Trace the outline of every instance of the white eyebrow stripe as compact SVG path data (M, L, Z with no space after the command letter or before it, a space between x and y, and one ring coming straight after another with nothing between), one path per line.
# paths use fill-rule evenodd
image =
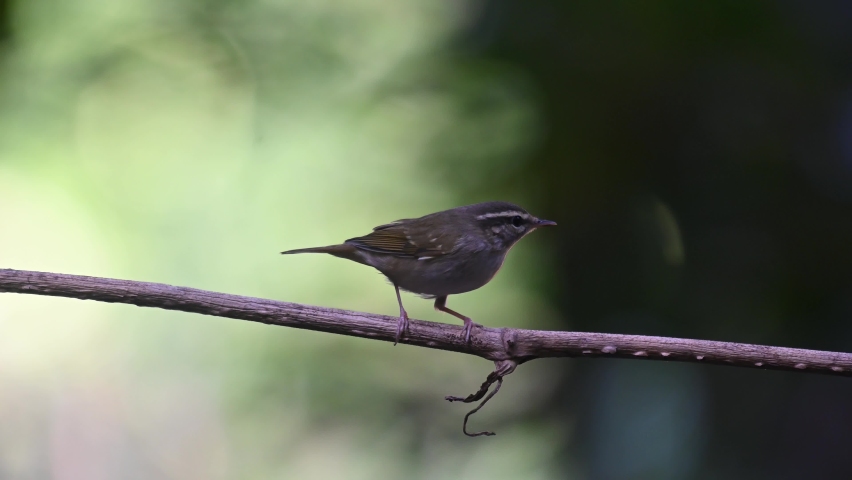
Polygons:
M478 220L483 220L488 218L503 217L510 217L519 216L527 220L528 220L532 217L530 215L524 212L514 211L504 211L502 212L492 213L488 213L480 215L475 218Z

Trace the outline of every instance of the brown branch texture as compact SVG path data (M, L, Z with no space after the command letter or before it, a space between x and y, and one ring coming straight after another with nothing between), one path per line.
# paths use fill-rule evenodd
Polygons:
M706 363L758 368L852 376L852 354L781 347L702 340L647 336L578 332L550 331L484 327L475 331L470 344L464 344L461 326L416 320L412 320L407 334L401 343L474 355L496 362L499 378L511 372L515 366L535 358L552 357L606 357ZM306 305L144 282L41 272L0 269L0 292L56 296L168 309L393 342L397 321L395 317Z

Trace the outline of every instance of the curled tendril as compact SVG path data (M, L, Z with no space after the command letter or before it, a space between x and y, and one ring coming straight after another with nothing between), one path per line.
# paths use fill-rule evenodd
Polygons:
M488 375L478 391L465 397L446 396L445 399L450 402L459 401L463 403L470 403L475 402L485 397L479 405L465 415L463 426L463 433L468 436L472 437L483 436L492 436L497 434L495 432L487 431L472 433L467 432L467 425L469 417L481 409L492 397L498 393L502 384L504 376L512 373L517 365L515 361L507 360L503 361L495 362L496 369ZM494 390L489 393L487 392L496 381L497 385Z

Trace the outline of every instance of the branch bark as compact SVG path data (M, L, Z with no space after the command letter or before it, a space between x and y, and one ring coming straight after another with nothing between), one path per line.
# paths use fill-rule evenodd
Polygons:
M606 357L706 363L755 368L820 373L852 377L852 354L781 347L701 340L646 336L579 332L547 331L486 327L475 330L469 345L464 344L462 326L415 320L411 320L409 330L400 343L475 355L498 363L516 365L536 358L551 357ZM144 282L41 272L0 269L0 292L56 296L182 311L393 342L397 323L396 317L320 307Z

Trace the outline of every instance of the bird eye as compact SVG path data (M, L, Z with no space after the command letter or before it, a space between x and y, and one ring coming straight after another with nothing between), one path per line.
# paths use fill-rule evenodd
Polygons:
M523 219L519 216L514 216L511 221L513 226L518 227L522 226L523 222Z

